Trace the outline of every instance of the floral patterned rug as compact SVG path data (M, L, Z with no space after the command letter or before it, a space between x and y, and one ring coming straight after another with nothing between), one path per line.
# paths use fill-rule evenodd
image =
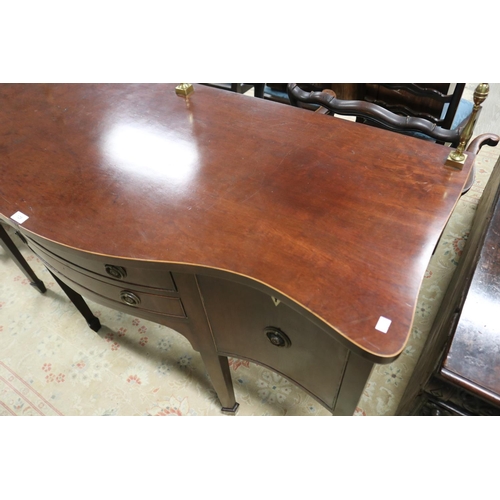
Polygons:
M85 322L38 260L27 250L22 251L32 267L47 286L47 293L43 295L34 290L16 266L0 247L0 415L142 415L165 416L200 415L222 416L217 398L206 373L200 356L181 335L165 327L86 301L104 326L97 334L88 328ZM393 364L375 367L354 415L393 415L420 353L452 274L456 268L473 219L478 201L500 151L486 146L477 159L477 176L474 186L458 203L426 272L419 298L411 337L402 355ZM284 415L311 416L330 415L326 409L286 379L264 367L237 359L230 361L237 400L240 404L238 415Z

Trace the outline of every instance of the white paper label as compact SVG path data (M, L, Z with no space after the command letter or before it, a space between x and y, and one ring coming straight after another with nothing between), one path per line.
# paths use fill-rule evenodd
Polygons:
M375 327L375 329L385 334L388 330L392 322L391 320L382 316L381 316L378 321Z
M17 212L11 216L11 219L21 224L25 222L29 217L21 212L17 211L19 212Z

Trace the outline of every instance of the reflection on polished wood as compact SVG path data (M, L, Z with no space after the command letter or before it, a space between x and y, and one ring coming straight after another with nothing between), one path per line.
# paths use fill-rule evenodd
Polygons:
M202 355L223 407L231 409L235 406L226 355L235 355L268 365L293 380L335 413L352 413L373 363L388 363L401 353L409 336L419 289L430 256L467 179L475 154L469 154L462 172L443 166L449 148L390 132L199 85L187 100L175 95L175 85L135 85L0 85L0 137L1 159L0 210L3 220L22 231L33 251L72 289L101 303L167 325L185 335ZM284 332L291 342L288 348L273 345L265 333L269 326ZM9 218L17 210L30 217L21 226ZM139 304L123 303L123 291L140 297ZM377 328L381 317L391 321L387 330ZM110 274L109 267L125 269L125 275ZM325 369L309 376L316 362Z

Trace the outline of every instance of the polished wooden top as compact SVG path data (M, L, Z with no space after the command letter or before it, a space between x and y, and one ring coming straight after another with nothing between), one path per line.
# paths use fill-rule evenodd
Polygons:
M467 179L474 156L470 155L462 172L443 166L450 149L436 144L301 109L199 85L188 99L175 95L174 85L74 85L0 85L0 212L6 219L19 210L30 217L22 226L29 231L71 247L95 253L126 258L192 264L246 276L277 290L323 320L354 346L381 362L391 360L402 351L409 335L420 284L435 245ZM385 334L375 328L381 316L393 321Z
M500 322L499 318L500 304L500 202L497 203L488 227L480 254L454 336L442 368L442 375L481 397L500 407Z

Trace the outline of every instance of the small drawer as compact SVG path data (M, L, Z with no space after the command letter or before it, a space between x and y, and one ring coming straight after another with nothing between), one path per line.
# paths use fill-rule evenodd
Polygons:
M35 253L42 251L62 261L70 267L82 273L98 278L103 278L110 283L117 282L123 283L124 286L133 285L173 292L177 291L172 275L169 271L164 270L165 266L160 263L110 258L104 256L86 253L59 245L49 241L36 239L30 236L27 243Z
M329 408L334 408L338 395L349 356L349 351L326 332L311 322L308 318L269 295L253 288L231 281L204 276L197 276L216 344L217 351L223 355L245 358L269 367L284 375L319 399Z
M187 318L182 302L180 298L146 292L126 285L120 286L116 284L111 284L107 282L80 272L68 265L61 259L57 258L36 246L33 250L49 269L57 275L70 281L68 284L71 288L71 282L79 285L82 287L103 297L128 306L132 309L138 309L176 318Z

